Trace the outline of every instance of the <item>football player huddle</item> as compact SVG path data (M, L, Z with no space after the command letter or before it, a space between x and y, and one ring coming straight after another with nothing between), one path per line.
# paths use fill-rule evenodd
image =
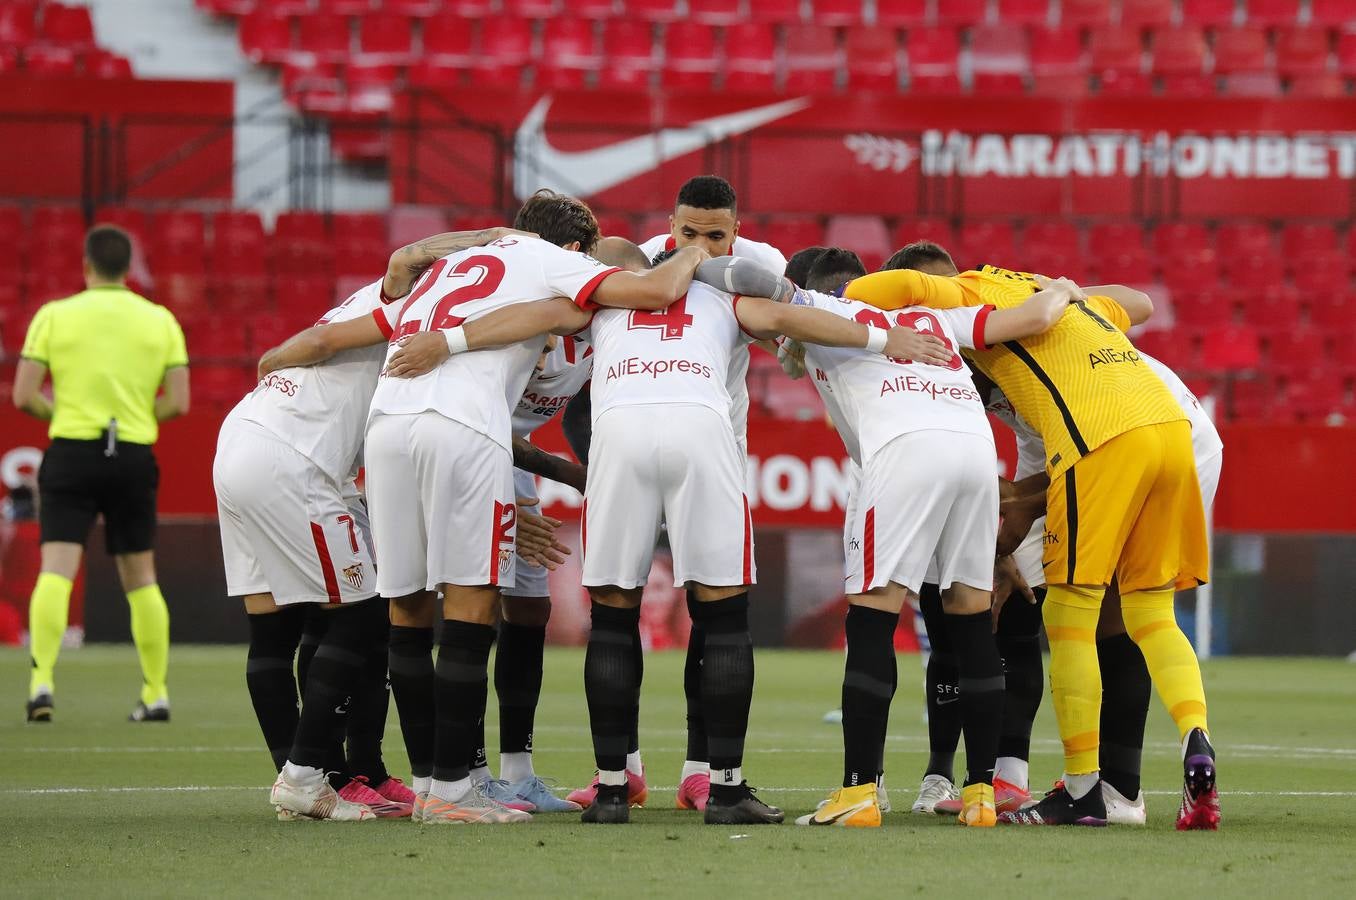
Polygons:
M714 824L780 824L784 814L758 797L742 770L755 675L747 592L756 579L753 519L744 493L750 344L777 355L791 377L812 377L852 462L844 531L847 655L843 686L844 781L800 825L879 826L886 723L898 680L891 635L906 603L922 610L934 648L928 687L960 700L930 707L933 753L915 811L954 813L964 825L1143 822L1138 766L1151 679L1183 734L1184 786L1178 828L1216 828L1219 812L1199 667L1172 614L1173 591L1203 582L1207 571L1204 506L1218 477L1219 440L1178 379L1135 349L1123 332L1153 312L1148 296L1118 285L1091 287L992 266L960 273L942 247L914 243L869 276L851 251L810 247L792 258L740 236L735 193L724 179L702 175L681 187L668 234L641 244L603 235L583 202L544 189L525 201L510 228L436 235L394 252L385 275L261 358L258 384L223 423L214 470L230 595L243 597L251 628L247 687L278 774L270 799L279 816L349 820L407 816L425 824L507 824L573 810L587 823L624 824L648 796L637 731L643 661L639 611L657 540L667 531L676 588L685 589L692 625L684 674L689 740L676 803ZM534 475L583 490L582 571L592 616L582 675L597 770L592 783L561 799L533 769L532 739L551 601L546 576L566 552L535 500ZM1030 730L1043 686L1038 636L1042 615L1052 651L1050 676L1065 755L1065 777L1035 802L1025 776ZM386 771L380 754L390 683L413 776L409 787ZM1021 463L1015 482L1001 479L987 408L1019 434ZM578 465L533 448L528 436L560 413ZM494 686L499 707L500 777L488 768L484 722L495 641ZM951 758L962 734L968 762L959 792L952 786Z

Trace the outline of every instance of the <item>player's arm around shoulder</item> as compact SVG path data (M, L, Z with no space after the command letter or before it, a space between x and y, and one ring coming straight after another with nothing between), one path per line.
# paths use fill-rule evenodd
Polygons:
M890 310L912 305L922 305L937 309L982 305L982 301L971 292L966 290L952 277L927 274L914 270L901 269L873 273L855 279L847 284L843 294L846 299L856 300L881 309Z
M987 346L1034 336L1042 333L1054 326L1066 312L1071 304L1085 299L1081 290L1072 282L1067 279L1050 280L1045 288L1033 294L1018 306L991 310L982 323L983 343Z
M341 351L380 344L389 341L392 331L384 309L376 309L370 317L366 315L353 319L313 326L294 335L282 344L265 352L258 363L258 374L261 379L273 371L289 367L315 365L325 361Z
M567 335L577 333L589 324L593 314L579 308L569 297L557 297L548 299L515 303L453 328L420 332L401 339L396 352L390 359L384 374L390 377L413 378L431 371L454 354L503 347L548 334Z
M382 284L382 291L386 298L395 299L405 296L417 280L434 262L448 255L475 247L483 246L511 235L537 237L534 233L520 231L506 227L493 227L479 230L445 233L430 236L394 251L388 260L388 269Z
M1152 316L1154 309L1152 299L1147 293L1122 285L1100 285L1083 288L1089 305L1123 331L1134 325L1142 324Z
M767 298L741 296L735 298L735 314L743 329L755 338L766 339L781 335L803 343L811 343L827 346L865 349L898 358L908 358L920 362L939 365L949 364L952 354L938 338L930 335L922 335L910 328L897 327L886 330L849 319L830 311L800 304L777 303Z
M699 265L711 256L696 245L678 249L670 258L654 268L643 272L620 270L611 273L599 284L590 296L590 302L596 306L654 311L665 309L685 294Z

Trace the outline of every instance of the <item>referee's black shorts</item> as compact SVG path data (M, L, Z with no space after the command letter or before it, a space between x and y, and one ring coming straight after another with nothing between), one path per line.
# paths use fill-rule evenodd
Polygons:
M97 515L102 514L105 522L105 541L108 552L115 555L147 551L153 548L156 527L156 505L159 471L151 446L118 441L115 455L106 455L108 443L102 440L75 440L56 438L45 453L38 474L41 540L85 544Z

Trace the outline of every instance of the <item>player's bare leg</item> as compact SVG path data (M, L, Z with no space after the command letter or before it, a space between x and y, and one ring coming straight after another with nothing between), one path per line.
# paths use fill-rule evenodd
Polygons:
M1004 679L1001 660L994 637L991 613L992 592L956 582L941 592L947 632L957 660L967 772L962 791L962 808L959 819L964 825L988 827L997 823L992 781L1002 721Z
M443 620L438 657L435 668L434 705L436 713L432 782L421 820L426 824L474 823L479 824L505 824L530 821L530 814L509 808L488 796L482 783L472 781L469 766L484 716L488 689L488 656L495 637L495 625L499 612L499 588L493 585L470 586L443 584Z
M642 588L626 589L616 586L589 587L591 602L591 625L585 660L584 681L597 769L597 796L584 812L580 821L593 824L624 824L629 822L630 795L626 759L631 736L635 730L641 682L643 675L639 655L634 651L639 644L639 615Z
M1144 825L1146 821L1144 796L1140 786L1141 757L1152 684L1143 655L1126 631L1121 611L1118 586L1113 582L1104 598L1097 627L1097 651L1103 691L1100 724L1100 757L1103 795L1106 803L1108 824Z
M499 706L500 776L511 796L525 802L538 812L578 812L581 805L555 796L533 768L533 736L535 716L542 685L545 635L551 612L550 597L521 597L505 595L502 599L503 618L499 630L499 642L495 658L494 682Z
M892 638L902 609L915 595L906 587L892 581L880 587L849 596L846 623L847 655L842 691L844 766L842 787L830 793L814 813L798 818L797 824L848 827L878 827L882 821L877 789L877 773L881 770L890 704L897 686L897 667Z
M743 778L742 763L755 677L754 659L748 621L748 586L709 586L693 583L694 615L705 633L701 669L701 695L711 771L711 791L704 813L706 824L780 824L784 818L782 811L759 800Z

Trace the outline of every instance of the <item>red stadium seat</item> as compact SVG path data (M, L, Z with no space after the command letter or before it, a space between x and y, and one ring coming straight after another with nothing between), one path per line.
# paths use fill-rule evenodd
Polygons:
M180 324L184 331L189 357L194 363L194 379L196 383L197 367L200 360L227 361L239 364L250 359L248 333L243 320L235 316L192 315L181 318Z
M1189 333L1179 330L1171 331L1159 329L1141 332L1132 340L1136 348L1170 367L1175 371L1180 370L1189 371L1197 366L1197 348Z
M928 11L928 0L876 0L876 19L878 26L895 29L920 25L926 22Z
M572 15L589 19L610 19L616 12L613 0L569 0L568 12Z
M472 25L470 21L448 16L440 16L429 19L423 26L423 55L426 59L445 65L468 67L477 56L474 46Z
M1233 75L1226 77L1223 82L1222 92L1230 96L1255 97L1278 97L1283 93L1280 77L1273 72L1254 72Z
M729 90L761 91L771 89L774 83L776 70L775 57L776 47L773 31L769 25L756 23L741 23L727 28L725 38L725 88Z
M1208 370L1225 372L1256 368L1261 358L1260 341L1257 330L1250 325L1246 324L1226 324L1210 331L1204 336L1201 358L1202 365Z
M428 19L443 10L442 0L378 0L377 6L387 14L422 19Z
M1280 283L1284 276L1284 266L1280 258L1268 253L1231 257L1225 253L1223 275L1233 285L1245 287Z
M431 207L409 206L397 206L392 208L388 218L388 229L387 244L393 248L409 244L435 234L448 231L448 223L443 211Z
M1093 256L1105 255L1132 250L1138 251L1144 249L1144 234L1142 226L1137 222L1103 222L1092 225L1088 233L1088 253Z
M1215 59L1214 69L1218 74L1231 75L1243 73L1269 72L1266 34L1258 28L1244 27L1219 31L1215 37L1214 55Z
M1110 27L1092 30L1089 41L1089 66L1092 72L1100 77L1106 83L1126 80L1141 73L1143 64L1143 45L1140 32L1134 28Z
M1226 259L1233 260L1242 256L1262 254L1270 255L1274 250L1271 232L1265 224L1252 221L1234 221L1222 223L1216 231L1216 244L1221 255Z
M432 59L424 59L409 68L407 79L408 85L412 88L435 90L455 88L462 84L465 67L454 63Z
M1326 334L1318 329L1306 328L1276 329L1266 326L1266 345L1269 370L1283 375L1300 374L1311 370L1325 359L1327 354ZM1258 322L1258 326L1264 326L1264 322Z
M1011 268L1020 268L1019 255L1016 249L1013 226L1009 221L970 221L962 224L957 237L959 253L966 259L965 265L971 269L983 264L991 264Z
M1328 424L1332 416L1336 415L1344 419L1351 414L1351 408L1346 402L1345 387L1340 379L1327 372L1302 371L1290 373L1280 393L1280 408L1287 418L1293 417L1302 422L1317 424Z
M935 19L938 24L956 27L968 27L982 23L988 18L988 0L947 0L937 4Z
M80 210L74 207L58 206L42 206L33 210L31 221L30 239L33 244L38 245L82 246L85 230L85 222Z
M444 11L468 19L475 19L491 15L496 12L496 5L494 0L443 0Z
M1335 73L1325 73L1316 75L1296 76L1289 79L1287 90L1288 94L1296 97L1329 98L1344 97L1348 92L1346 81L1339 75Z
M1337 59L1338 69L1343 75L1350 76L1356 75L1356 31L1343 32L1339 35L1337 47Z
M600 78L600 85L606 87L643 89L648 87L653 73L660 64L655 53L652 28L649 24L620 19L605 22L603 34L604 57L607 62Z
M157 272L169 271L193 273L199 273L203 271L207 254L205 218L202 213L191 210L177 209L159 214L154 220L150 256Z
M751 0L749 7L749 21L760 23L777 24L797 24L801 22L800 0Z
M789 93L828 93L834 91L839 64L839 53L835 32L829 28L817 25L788 26L784 39L785 79L785 90Z
M908 31L906 39L906 52L910 91L916 93L949 93L959 88L958 73L959 44L955 30L948 28L924 28Z
M1020 93L1023 89L1024 76L1031 68L1026 32L1003 25L973 27L970 33L970 50L974 92L979 93Z
M370 56L376 61L398 65L405 65L413 59L411 19L379 13L361 18L359 42L362 53Z
M546 21L542 36L543 48L538 73L538 85L551 88L574 88L583 87L587 74L598 69L602 60L595 47L592 23L581 19L557 18Z
M662 70L663 84L668 87L710 89L720 64L720 56L717 45L715 29L710 26L692 22L676 22L667 27L664 34L665 60Z
M761 239L779 249L788 257L800 249L811 246L824 246L824 228L817 219L809 218L775 217L767 220L760 229Z
M1228 26L1234 24L1235 8L1235 0L1182 0L1182 23L1188 26Z
M1036 29L1031 32L1031 72L1035 91L1042 94L1062 96L1077 95L1086 91L1088 62L1083 50L1080 30L1068 28Z
M1291 261L1292 276L1296 286L1299 290L1308 294L1328 292L1346 293L1350 285L1350 262L1345 255L1334 250L1327 251L1315 251Z
M76 50L66 47L47 45L36 45L24 49L24 69L27 73L49 77L58 77L78 75L78 55Z
M243 210L231 210L218 213L212 219L213 230L212 255L214 259L225 259L232 256L245 257L262 253L267 244L262 223L256 212Z
M1314 327L1331 332L1337 330L1349 333L1352 321L1356 314L1356 296L1349 292L1323 291L1306 295L1305 300L1310 322ZM1356 347L1356 342L1338 341L1337 344L1352 343Z
M1245 422L1274 421L1276 416L1271 406L1277 401L1277 387L1270 377L1261 373L1249 373L1240 378L1230 378L1224 391L1227 402L1228 420Z
M274 272L278 274L287 273L287 277L332 277L334 261L334 250L325 216L321 213L305 211L288 211L280 214L275 222L273 237L270 243Z
M1094 27L1109 24L1111 17L1111 0L1061 0L1059 24L1068 27Z
M192 382L194 398L211 405L233 405L253 389L257 383L249 368L236 364L209 364L200 366L195 365L192 370ZM264 349L279 342L273 340Z
M1043 26L1048 23L1050 16L1050 0L998 0L997 7L997 21L1005 25L1018 25Z
M89 48L96 45L90 10L83 6L66 6L54 3L46 3L43 8L41 37L51 44L77 49Z
M1300 10L1300 0L1245 0L1245 18L1249 25L1266 27L1279 26L1287 26L1295 24Z
M1318 26L1345 26L1351 24L1352 14L1350 0L1311 0L1310 7L1310 16L1311 24Z
M765 384L765 390L758 399L766 413L778 419L798 421L813 421L822 420L825 414L822 402L816 389L809 378L804 378L793 380L784 376L776 377L778 373L771 373Z
M1170 25L1174 9L1173 0L1122 0L1121 7L1120 22L1122 26L1137 28L1156 28Z
M116 206L105 206L96 210L92 221L94 225L107 224L116 225L128 233L133 242L134 254L146 254L153 233L149 216L142 210L133 208Z
M0 5L0 45L20 47L31 45L36 39L37 33L35 17L36 8L32 5L11 3Z
M1175 323L1180 327L1204 330L1219 329L1233 322L1235 309L1235 293L1223 290L1200 290L1194 289L1168 292Z
M865 26L848 29L845 38L845 51L848 89L853 91L895 92L898 88L898 58L899 50L896 35L892 30Z
M1287 77L1321 75L1327 71L1329 51L1329 38L1327 30L1315 28L1295 28L1279 32L1276 45L1276 68L1281 75Z
M1152 70L1156 74L1164 76L1192 76L1203 73L1206 55L1205 34L1197 27L1155 29L1153 40Z
M238 35L240 46L245 55L255 63L275 64L284 60L291 53L291 20L264 9L258 9L241 19Z
M503 7L504 13L526 19L548 19L557 14L560 8L560 0L504 0Z
M922 241L929 241L937 244L950 251L954 251L955 243L954 231L950 223L941 219L906 219L898 221L893 233L894 251L911 243ZM957 264L963 269L967 268L968 264L956 259Z
M133 71L129 60L116 54L100 49L95 49L86 54L84 60L84 71L87 76L106 79L127 78L133 77Z
M373 0L316 0L316 11L348 17L353 16L361 16L372 11L373 7Z
M678 5L676 0L622 0L622 14L625 18L662 23L674 22L679 19Z
M526 20L496 17L483 21L480 36L480 53L472 62L471 70L473 79L476 83L488 85L518 86L522 70L532 59L533 39L531 23Z
M321 61L342 62L347 60L352 51L350 20L343 16L318 13L302 17L298 21L298 48Z
M692 20L701 24L723 26L732 25L742 20L741 0L689 0L689 14Z
M1281 285L1259 285L1240 288L1236 292L1240 301L1244 320L1268 334L1300 327L1301 314L1302 310L1298 291Z
M1338 248L1337 230L1329 223L1290 222L1283 225L1280 234L1282 251L1287 257L1298 258L1315 253L1324 252L1336 252Z
M1037 251L1054 252L1065 255L1076 255L1081 253L1081 237L1078 229L1072 224L1066 221L1041 221L1027 224L1022 232L1021 240L1022 252L1025 257Z
M875 271L893 251L885 223L877 216L842 215L830 217L824 239L827 246L845 247L857 253L869 271Z
M863 20L862 0L810 0L811 10L811 21L821 26L838 27L848 27L860 25Z

